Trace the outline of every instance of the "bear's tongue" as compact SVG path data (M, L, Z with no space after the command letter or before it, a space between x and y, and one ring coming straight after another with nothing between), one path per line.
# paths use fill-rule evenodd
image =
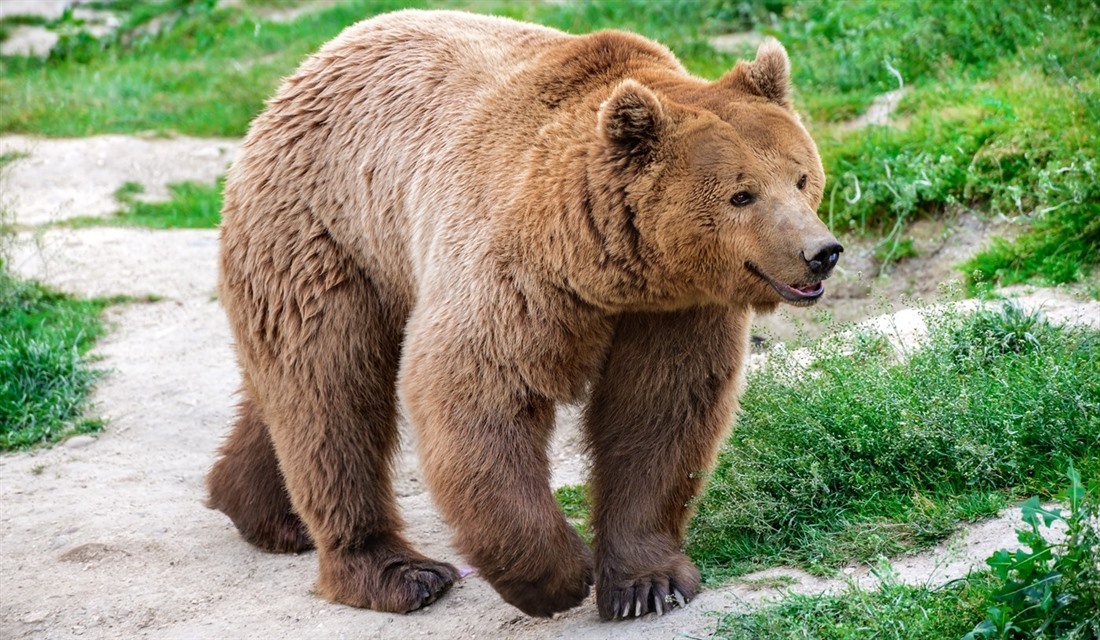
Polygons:
M819 283L801 286L790 285L792 289L793 289L805 295L811 295L817 293L821 289L823 285L819 281Z

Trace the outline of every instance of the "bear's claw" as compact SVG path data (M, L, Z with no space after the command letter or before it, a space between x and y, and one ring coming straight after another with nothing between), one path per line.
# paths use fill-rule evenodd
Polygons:
M661 616L666 612L678 607L683 609L691 598L684 595L679 588L675 587L668 589L667 580L658 580L653 582L644 581L631 587L622 590L612 596L612 608L615 613L611 617L615 619L623 619L636 618L651 613Z

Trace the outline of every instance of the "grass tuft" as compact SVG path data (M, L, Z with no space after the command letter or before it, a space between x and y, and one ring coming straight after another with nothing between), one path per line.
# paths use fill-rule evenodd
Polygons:
M221 221L222 192L224 185L224 176L211 186L190 181L169 184L170 200L162 202L148 202L137 199L145 190L139 183L127 182L115 192L115 198L124 208L109 217L90 216L71 218L60 224L79 228L89 226L108 225L139 226L156 229L171 229L186 228L193 229L216 228Z
M221 218L222 192L225 178L220 178L215 185L206 185L193 182L183 182L169 185L171 196L170 201L152 203L140 201L132 197L121 200L126 207L113 217L106 220L112 223L161 229L176 228L216 228Z
M103 427L102 420L84 417L88 394L101 372L90 366L85 354L105 330L100 315L109 301L74 299L36 284L15 279L0 265L0 450L22 449L37 444L55 441L69 435L97 431Z

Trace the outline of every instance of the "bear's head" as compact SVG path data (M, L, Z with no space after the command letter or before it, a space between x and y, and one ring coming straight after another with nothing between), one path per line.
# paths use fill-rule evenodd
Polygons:
M784 301L796 305L811 305L823 295L825 281L843 249L816 214L826 181L816 146L792 109L789 97L789 62L785 49L774 39L761 44L755 61L739 63L718 81L704 85L649 78L646 84L629 78L616 85L597 111L597 128L603 175L629 176L622 184L626 210L648 264L660 266L662 285L675 287L656 295L676 303L748 304L765 311Z

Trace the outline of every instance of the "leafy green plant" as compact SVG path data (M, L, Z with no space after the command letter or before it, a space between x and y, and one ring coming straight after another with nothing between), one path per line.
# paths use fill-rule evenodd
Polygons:
M1036 496L1022 504L1022 519L1028 528L1017 529L1017 539L1024 547L1014 551L998 550L986 561L1001 585L990 595L995 604L987 609L988 617L965 636L964 640L984 638L1054 638L1072 640L1100 637L1100 500L1087 494L1078 472L1071 467L1067 473L1071 485L1061 497L1069 510L1043 507ZM1056 522L1066 527L1064 541L1053 542L1049 533Z
M565 516L571 518L586 518L588 513L588 505L587 492L584 485L570 485L558 488L555 492L555 497L561 508Z
M556 499L564 514L572 523L579 535L587 541L591 541L592 535L588 525L589 503L585 485L569 485L557 489L554 494Z

